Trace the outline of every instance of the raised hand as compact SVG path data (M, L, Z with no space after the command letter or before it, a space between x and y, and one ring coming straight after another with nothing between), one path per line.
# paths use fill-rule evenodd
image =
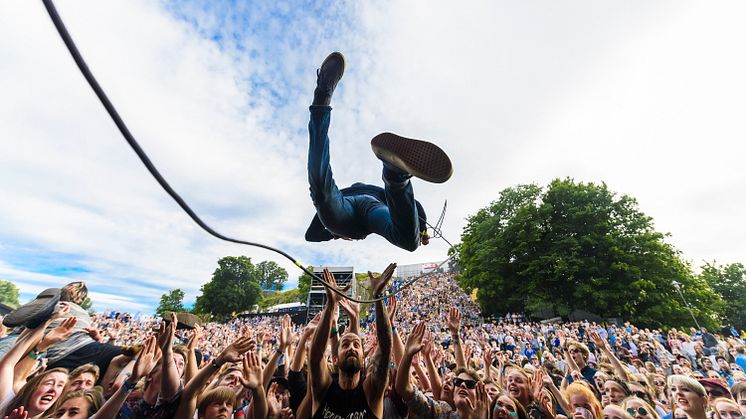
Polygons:
M466 345L463 350L464 352L464 358L466 362L466 363L468 366L471 359L473 351L473 349L470 345Z
M119 335L122 329L122 323L118 320L117 319L112 327L110 327L106 328L106 332L112 339L116 339Z
M351 284L342 289L339 289L333 274L326 268L324 268L323 275L324 280L335 289L342 292L342 293L346 293L350 288ZM325 289L327 294L327 298L329 302L336 305L343 297L338 294L331 289L328 285Z
M53 329L43 338L41 343L37 346L45 349L51 346L68 338L72 333L74 328L77 323L77 317L70 317L63 320L58 326Z
M201 338L202 336L202 329L200 325L196 324L192 330L189 335L189 340L187 346L188 350L194 350L197 344Z
M603 339L597 331L593 330L589 332L589 336L591 340L597 348L602 349L609 349L609 346L607 341Z
M277 383L272 383L268 390L267 397L267 401L271 415L276 418L281 415L282 405L281 401L279 400L279 396L277 392L277 387L278 387Z
M162 321L159 328L158 337L157 342L159 347L163 353L169 353L172 349L173 343L176 327L177 322L175 313L171 313L169 322Z
M279 346L280 350L284 351L291 344L292 334L292 325L291 318L287 314L280 319L281 327L279 339Z
M461 325L461 314L459 308L453 307L449 309L446 320L447 326L452 335L457 334L460 329Z
M141 378L151 372L158 360L158 357L156 345L156 337L151 336L146 339L134 365L129 381L134 384Z
M430 333L426 333L426 334L423 340L423 344L422 349L421 351L424 357L430 358L432 354L433 350L433 343L432 336Z
M96 327L88 327L90 328L85 328L83 329L93 340L98 341L96 342L101 341L102 337L100 333Z
M5 416L4 419L27 419L28 417L28 413L23 406L22 406L17 409L14 409L10 414Z
M69 303L65 302L60 302L59 304L59 308L55 311L49 320L52 321L64 317L69 313L70 307Z
M563 330L558 330L557 335L557 336L560 341L560 346L564 347L565 345L566 339L565 334Z
M368 275L371 287L374 293L374 297L379 297L387 287L388 283L392 276L396 267L396 263L392 263L388 265L388 266L378 278L374 277L372 273L368 270Z
M535 400L540 400L541 396L541 392L544 384L544 371L541 369L537 369L533 374L531 382L531 392Z
M345 299L340 299L339 303L343 310L347 313L350 318L359 319L359 310L360 306L358 303Z
M392 295L388 297L387 311L391 324L392 322L392 325L395 319L397 308L397 299L395 295Z
M493 359L493 355L491 351L489 346L487 346L483 348L482 353L482 358L486 369L492 366Z
M488 395L486 391L483 383L479 381L476 387L476 397L474 405L467 399L469 406L474 413L472 417L476 418L485 419L489 417L489 409L490 403Z
M243 359L243 376L241 379L243 386L252 390L257 390L262 385L262 368L257 354L253 352L249 352Z
M419 352L422 348L422 343L425 331L425 322L420 322L414 327L407 340L405 347L405 355L413 356Z
M543 376L543 385L548 388L554 387L555 386L554 381L553 381L551 376L547 373L544 373Z
M442 365L445 359L445 355L444 351L440 348L439 347L436 351L435 349L435 354L433 358L433 361L435 365Z
M218 357L216 361L221 365L227 362L236 362L240 361L243 354L253 349L256 345L253 339L249 337L241 337L223 350Z

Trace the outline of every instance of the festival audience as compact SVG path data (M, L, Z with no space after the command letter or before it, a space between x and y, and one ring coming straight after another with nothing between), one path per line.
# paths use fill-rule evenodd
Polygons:
M88 293L84 283L67 284L53 315L42 323L0 331L0 419L47 418L327 418L624 419L742 419L746 410L745 342L734 332L723 336L705 329L661 330L592 322L534 323L517 313L486 319L451 275L438 273L427 276L399 294L391 295L407 278L392 278L393 264L381 276L369 278L374 294L385 298L361 313L361 306L327 290L328 305L306 325L294 325L288 316L253 316L184 326L173 313L162 319L139 318L125 313L88 313L79 306Z

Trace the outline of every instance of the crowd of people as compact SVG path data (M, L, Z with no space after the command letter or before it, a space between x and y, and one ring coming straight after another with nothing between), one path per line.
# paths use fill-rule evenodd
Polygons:
M515 315L487 321L450 274L431 274L400 293L391 295L404 278L392 278L395 266L391 265L380 275L369 278L374 295L382 297L362 317L359 305L328 291L325 308L306 324L294 324L288 316L239 318L201 324L183 324L173 312L152 320L142 320L125 313L89 313L80 307L88 292L83 282L66 284L52 314L38 322L0 331L0 417L11 419L44 418L336 418L623 419L728 419L743 418L746 411L746 357L743 338L736 334L722 335L702 329L660 330L587 322L535 323ZM334 276L325 272L326 281L334 283Z

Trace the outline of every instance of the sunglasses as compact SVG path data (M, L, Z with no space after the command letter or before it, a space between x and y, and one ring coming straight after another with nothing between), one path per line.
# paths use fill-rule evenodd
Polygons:
M469 389L473 389L477 386L477 381L473 380L467 380L459 378L455 378L453 381L454 387L459 387L463 384Z
M647 395L645 392L641 391L635 391L631 393L633 394L637 397L643 399L648 396Z
M578 349L572 348L574 349L570 349L569 352L572 353L578 353L581 351Z
M630 407L625 410L633 417L640 416L648 416L649 412L643 407L641 406L636 409L636 410Z
M654 381L654 385L659 386L665 386L665 382L663 381Z

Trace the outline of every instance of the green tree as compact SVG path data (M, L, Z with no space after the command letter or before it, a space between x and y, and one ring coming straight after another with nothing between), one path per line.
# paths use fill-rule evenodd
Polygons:
M15 284L11 282L4 280L0 280L0 302L9 306L13 308L17 308L20 305L19 300L19 291Z
M275 292L263 297L259 303L260 310L264 310L275 305L291 303L298 302L305 304L307 302L305 300L301 301L300 297L301 291L297 288L288 290Z
M251 309L258 301L261 296L260 276L250 258L244 256L234 257L230 256L218 259L218 267L213 274L212 279L201 287L201 294L197 297L194 311L198 313L208 313L219 316L225 316Z
M166 312L182 312L186 311L183 305L183 301L185 294L181 289L178 288L163 294L160 299L159 305L156 309L156 314L162 316Z
M308 295L309 294L312 282L312 276L304 272L300 276L298 280L298 285L300 302L307 303ZM313 272L313 267L308 265L307 270Z
M267 290L282 290L284 284L288 279L288 272L273 261L263 261L258 263L255 267L259 278L262 289Z
M701 269L700 278L712 287L715 292L719 294L725 304L724 313L725 322L740 330L746 329L746 269L742 263L735 263L719 266L713 263L706 263Z
M634 321L643 326L682 325L694 324L672 285L672 279L679 282L700 321L711 326L716 323L723 304L706 282L698 279L676 249L665 241L666 235L655 231L652 219L640 211L635 200L627 195L619 196L608 190L606 184L577 183L570 179L554 180L546 189L536 185L522 185L502 191L498 199L468 218L459 249L460 283L469 291L478 287L478 298L484 311L489 314L522 311L532 314L553 312L564 317L577 308L607 317L617 317Z

